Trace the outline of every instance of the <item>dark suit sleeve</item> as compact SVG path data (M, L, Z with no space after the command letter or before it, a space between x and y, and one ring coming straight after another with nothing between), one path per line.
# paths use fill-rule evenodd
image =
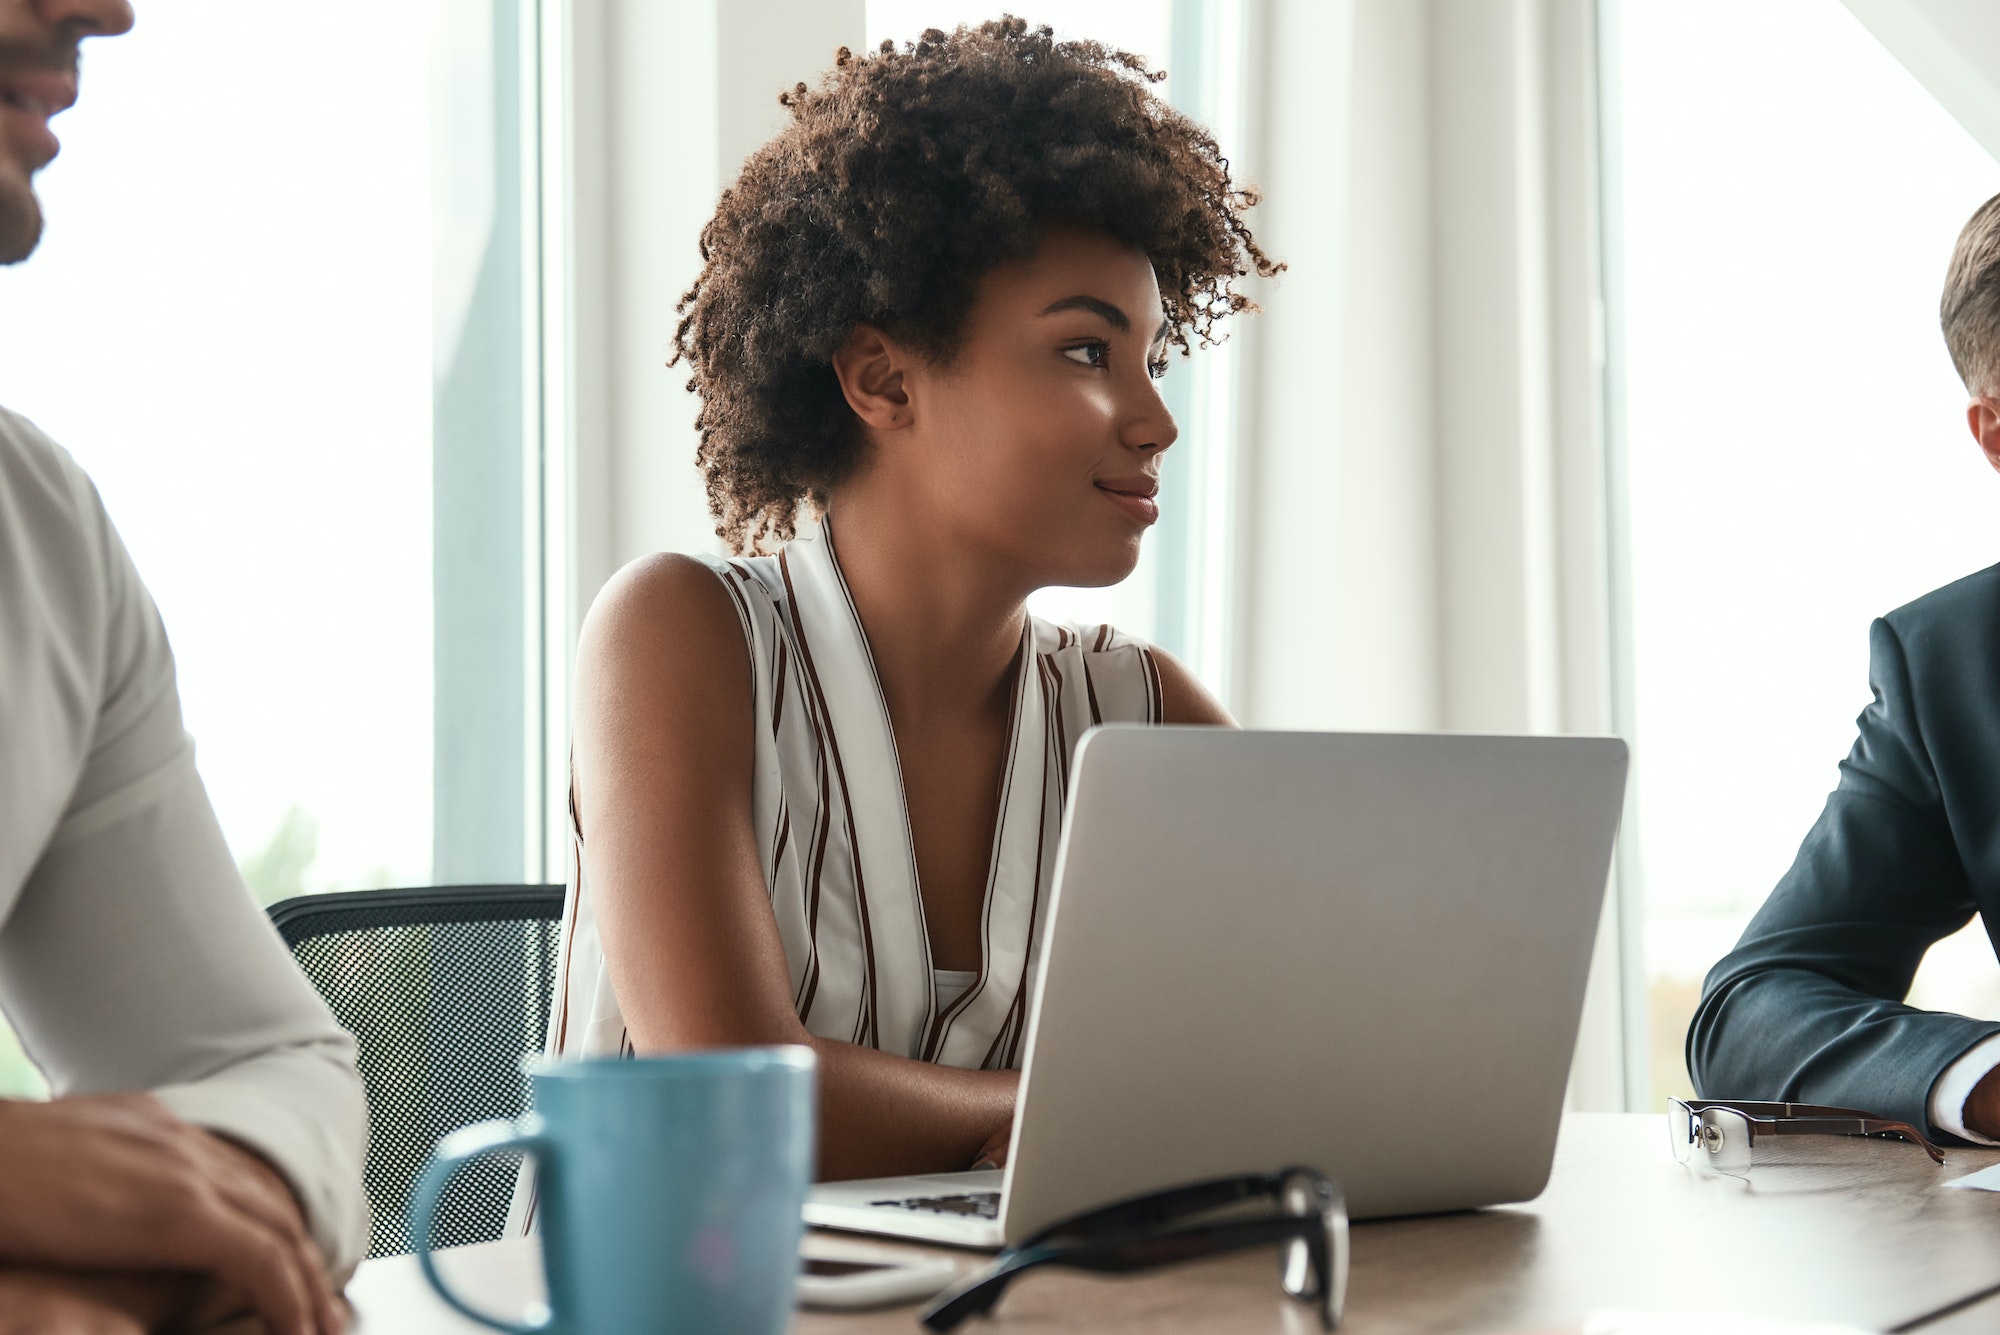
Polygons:
M1871 628L1871 703L1859 718L1859 738L1841 768L1840 781L1790 869L1733 950L1710 972L1686 1043L1687 1064L1702 1097L1788 1100L1853 1107L1926 1127L1928 1091L1947 1066L2000 1025L1902 1005L1927 947L1963 926L1976 910L1924 738L1903 646L1890 622L1878 619Z

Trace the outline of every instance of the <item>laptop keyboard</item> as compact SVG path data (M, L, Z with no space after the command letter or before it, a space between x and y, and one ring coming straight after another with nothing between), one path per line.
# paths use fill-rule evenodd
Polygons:
M996 1190L960 1194L877 1200L869 1203L874 1206L887 1207L988 1219L997 1219L1000 1195Z

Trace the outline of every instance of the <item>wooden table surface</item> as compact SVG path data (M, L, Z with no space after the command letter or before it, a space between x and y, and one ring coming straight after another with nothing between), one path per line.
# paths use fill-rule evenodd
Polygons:
M2000 1330L2000 1289L2000 1194L1943 1187L1948 1181L2000 1160L2000 1151L1955 1149L1941 1169L1907 1143L1828 1139L1815 1166L1754 1169L1750 1181L1694 1173L1672 1161L1661 1117L1578 1114L1566 1119L1549 1188L1530 1204L1355 1227L1346 1331L1374 1335L1573 1327L1590 1311L1605 1307L1721 1312L1789 1321L1835 1321L1881 1331L1921 1327L1935 1335ZM1122 1279L1038 1272L1016 1280L990 1320L961 1328L976 1331L1230 1332L1300 1335L1318 1328L1308 1309L1285 1300L1277 1285L1275 1248ZM481 1329L455 1317L430 1295L410 1257L366 1262L348 1290L359 1317L355 1335L444 1335ZM517 1312L540 1292L534 1242L514 1241L460 1249L449 1260L468 1291L500 1312ZM798 1335L870 1335L914 1331L914 1305L856 1314L801 1312L793 1326ZM815 1232L807 1250L834 1255L894 1255L925 1249ZM984 1262L977 1254L953 1253L967 1270Z
M1969 1300L1962 1306L1947 1311L1915 1328L1925 1335L1991 1335L2000 1329L2000 1293L1988 1293L1982 1297Z

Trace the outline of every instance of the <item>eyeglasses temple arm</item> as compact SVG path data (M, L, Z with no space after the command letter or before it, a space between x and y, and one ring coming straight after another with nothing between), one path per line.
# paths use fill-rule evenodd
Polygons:
M1080 1244L1088 1242L1091 1234L1132 1232L1153 1227L1179 1217L1202 1213L1247 1199L1276 1195L1286 1174L1274 1173L1220 1178L1131 1198L1056 1222L1032 1234L1008 1250L1010 1254L1036 1247L1054 1238L1074 1236Z
M1214 1256L1299 1237L1316 1236L1325 1227L1319 1215L1290 1215L1271 1218L1227 1221L1191 1226L1148 1237L1135 1238L1071 1250L1050 1257L1043 1263L1100 1273L1127 1273L1179 1261Z
M1697 1112L1713 1108L1724 1108L1756 1117L1774 1118L1839 1117L1854 1118L1872 1118L1872 1114L1863 1110L1833 1106L1776 1101L1718 1099L1687 1099L1669 1098L1669 1102Z
M919 1316L920 1324L933 1331L949 1331L969 1317L989 1312L1015 1274L1048 1261L1054 1249L1017 1247L1004 1252L988 1269L939 1297Z
M1180 1260L1209 1257L1317 1233L1324 1225L1319 1215L1290 1215L1266 1219L1234 1220L1193 1226L1147 1237L1133 1237L1077 1247L1017 1247L1003 1254L989 1270L939 1299L919 1317L925 1328L938 1331L949 1331L966 1318L988 1312L1014 1277L1032 1267L1051 1265L1100 1273L1129 1273ZM1323 1282L1334 1283L1333 1274L1344 1273L1343 1258L1328 1258L1331 1272Z
M1758 1134L1799 1135L1810 1134L1897 1135L1918 1145L1938 1164L1946 1162L1942 1152L1915 1127L1907 1123L1883 1119L1844 1117L1794 1117L1783 1119L1756 1119L1754 1125Z

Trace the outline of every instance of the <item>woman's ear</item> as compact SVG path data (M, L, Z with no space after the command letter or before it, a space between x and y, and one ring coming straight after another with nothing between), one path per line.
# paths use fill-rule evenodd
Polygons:
M913 417L904 377L909 355L883 330L862 323L851 330L834 355L832 364L847 403L866 426L879 431L895 430L909 425Z

